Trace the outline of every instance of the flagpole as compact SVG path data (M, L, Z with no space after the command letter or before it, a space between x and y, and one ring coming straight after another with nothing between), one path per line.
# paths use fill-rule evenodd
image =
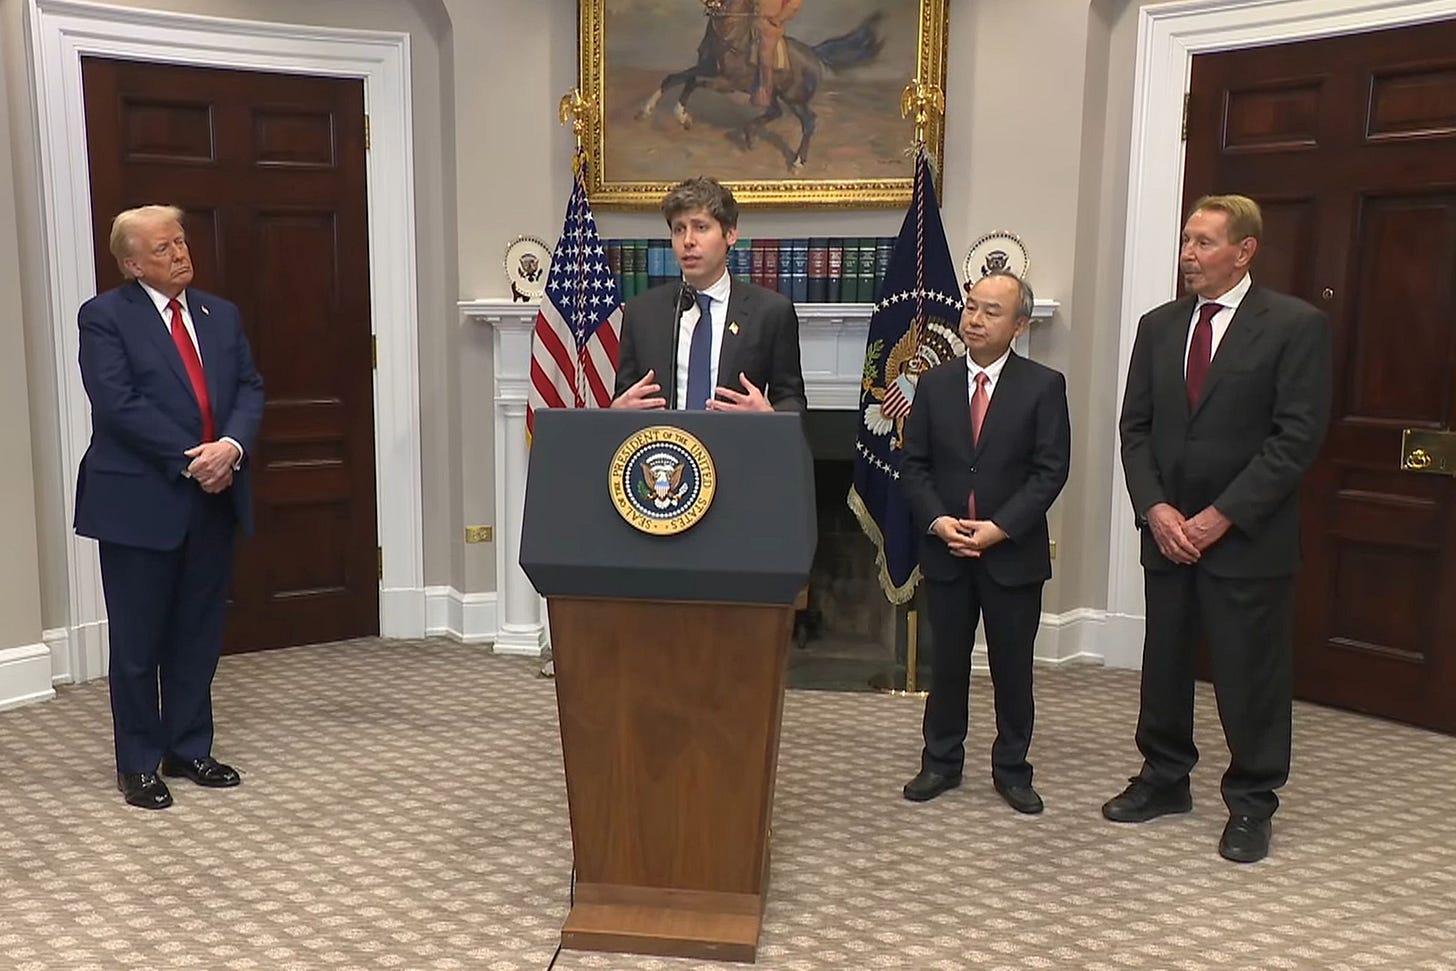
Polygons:
M943 91L938 85L925 83L918 75L902 90L901 107L902 118L914 115L914 139L909 152L918 170L919 154L924 150L932 111L944 114L945 104ZM912 606L906 612L906 663L903 690L893 687L893 668L890 677L877 676L871 679L871 686L880 692L898 696L925 697L926 693L918 688L918 611ZM911 322L912 340L918 346L924 310L926 284L923 261L916 266L915 290L916 294L916 312ZM917 252L924 252L924 238L917 238ZM923 233L924 223L923 218L917 222L917 233Z
M579 87L574 87L560 98L558 105L558 119L560 124L570 124L575 141L575 149L572 160L573 181L584 181L587 175L588 163L588 152L586 143L595 114L595 102L584 95ZM548 643L548 654L539 671L539 675L544 678L554 678L554 659L550 656ZM579 382L583 369L579 364L576 370ZM577 396L581 397L580 388Z

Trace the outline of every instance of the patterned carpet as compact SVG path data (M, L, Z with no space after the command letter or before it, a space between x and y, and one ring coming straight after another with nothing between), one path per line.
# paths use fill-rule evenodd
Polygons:
M552 684L535 676L540 665L442 641L366 641L224 658L216 684L220 756L245 773L241 789L212 791L177 782L174 809L150 813L126 807L112 786L108 700L104 681L61 689L55 702L0 714L0 969L141 969L543 969L551 958L567 904L570 847ZM988 682L973 686L973 768L964 787L923 806L903 802L898 790L917 765L920 702L868 694L791 691L786 702L775 821L774 876L757 964L768 969L1456 969L1456 739L1305 705L1296 710L1295 766L1268 861L1248 867L1223 862L1214 851L1225 817L1216 786L1225 756L1209 690L1199 689L1200 746L1207 758L1194 777L1195 812L1137 827L1104 823L1097 810L1132 770L1137 675L1087 666L1037 671L1039 723L1032 754L1048 812L1037 818L1014 815L990 788ZM723 965L565 951L557 969L688 969Z

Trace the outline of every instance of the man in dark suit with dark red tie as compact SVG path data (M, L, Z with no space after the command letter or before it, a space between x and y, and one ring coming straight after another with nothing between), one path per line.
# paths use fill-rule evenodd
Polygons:
M1201 635L1208 643L1218 709L1232 758L1221 784L1229 815L1218 849L1223 858L1249 863L1267 856L1278 789L1287 781L1291 756L1293 577L1300 560L1298 493L1302 476L1315 460L1326 430L1331 400L1331 343L1325 314L1301 300L1255 285L1248 274L1263 229L1259 207L1247 196L1208 196L1196 203L1184 226L1179 263L1188 295L1150 311L1140 320L1130 363L1120 425L1123 466L1142 537L1141 560L1145 572L1146 620L1140 715L1135 738L1145 763L1123 792L1103 805L1103 815L1116 822L1139 822L1192 809L1188 778L1198 756L1193 739L1194 654Z
M968 354L933 368L920 376L906 425L900 481L911 507L913 527L924 535L919 565L926 584L933 643L932 678L924 715L921 771L903 788L906 799L924 802L961 783L967 725L970 658L978 622L984 623L994 695L997 732L991 755L993 787L1015 811L1041 813L1044 804L1032 785L1032 767L1028 760L1034 717L1032 667L1043 585L1051 577L1047 512L1067 480L1070 461L1070 427L1064 375L1012 352L1011 342L1029 325L1033 307L1032 288L1013 274L993 271L970 287L959 327Z
M212 788L238 785L238 771L212 758L213 728L210 687L220 653L235 531L252 531L249 462L264 408L263 384L254 366L236 305L190 287L193 271L179 210L169 206L145 206L116 216L109 245L128 283L88 300L79 310L81 375L91 404L92 438L78 472L75 523L77 534L97 539L108 618L109 672L118 786L128 804L149 809L167 808L173 799L157 771Z

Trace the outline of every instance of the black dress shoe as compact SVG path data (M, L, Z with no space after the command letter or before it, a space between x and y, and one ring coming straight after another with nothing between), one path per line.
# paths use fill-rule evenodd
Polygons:
M1044 808L1043 800L1031 786L1007 786L993 779L993 785L995 789L1010 806L1018 812L1033 815L1041 813Z
M957 787L961 784L961 774L948 775L929 770L923 770L904 786L903 793L907 800L920 802L927 801L950 789Z
M1144 822L1164 815L1190 812L1192 808L1191 794L1185 786L1155 787L1134 776L1124 791L1103 805L1102 814L1109 820L1117 822Z
M1221 856L1233 862L1246 863L1256 862L1267 857L1271 833L1271 821L1267 818L1261 818L1245 815L1231 815L1222 835L1218 849Z
M163 775L174 777L186 777L199 786L216 788L238 786L241 781L239 773L231 766L218 762L210 756L191 760L184 760L168 756L163 758L161 765L161 771Z
M165 783L153 772L143 773L118 773L117 786L128 804L139 808L150 809L164 809L172 805L173 801L169 790Z

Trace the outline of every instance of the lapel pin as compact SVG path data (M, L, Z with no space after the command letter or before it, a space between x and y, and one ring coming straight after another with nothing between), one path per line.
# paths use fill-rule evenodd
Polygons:
M735 322L730 322L728 326L728 331L732 334L736 336L739 331L739 325Z
M208 316L210 313L208 309L204 304L200 306L201 311L204 316Z

